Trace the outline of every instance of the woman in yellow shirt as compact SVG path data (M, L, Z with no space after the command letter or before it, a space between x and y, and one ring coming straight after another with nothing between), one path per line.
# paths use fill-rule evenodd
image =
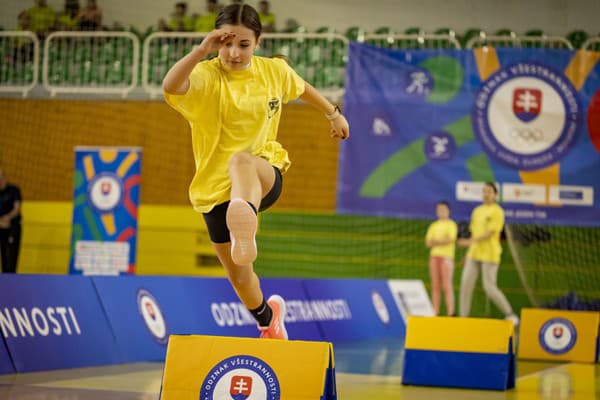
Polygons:
M311 85L305 82L282 59L257 57L252 54L260 43L261 23L256 9L246 4L230 4L221 10L217 17L214 30L207 35L202 42L173 66L162 81L166 101L187 119L191 127L196 171L189 189L190 199L196 211L203 213L214 248L238 296L257 321L262 337L288 339L284 324L285 303L279 295L273 295L265 302L258 278L252 267L257 255L255 236L257 228L257 212L272 206L281 193L282 175L291 164L286 151L276 140L282 104L299 97L322 112L331 124L331 137L346 139L349 135L349 126L343 115ZM218 58L202 61L207 55L218 51Z
M502 249L500 242L500 238L504 223L504 210L496 203L497 189L493 182L485 182L482 192L483 203L472 211L470 227L471 238L459 240L458 244L462 247L468 247L464 268L462 273L460 291L460 316L468 317L471 309L472 295L479 272L481 270L484 291L488 297L504 314L506 319L512 321L515 327L519 324L519 320L503 292L497 287L497 277Z
M453 316L455 312L453 285L453 276L455 252L455 244L457 233L457 224L449 218L450 214L450 208L448 203L444 201L439 201L436 206L436 214L438 219L430 225L427 231L425 239L426 246L430 249L429 268L431 281L432 301L435 315L439 315L441 299L441 294L443 291L446 304L446 311L448 316Z

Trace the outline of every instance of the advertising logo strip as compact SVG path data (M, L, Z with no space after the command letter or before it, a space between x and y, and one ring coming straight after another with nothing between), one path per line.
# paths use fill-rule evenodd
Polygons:
M467 318L435 317L420 317L410 316L408 320L402 380L402 384L409 385L437 386L497 390L506 390L514 387L515 381L514 330L512 322L502 320Z
M600 313L588 311L571 311L544 309L530 309L524 308L521 312L520 340L519 344L518 357L524 359L584 362L594 363L598 361L598 352L600 320Z
M325 342L286 341L268 339L255 339L209 336L170 336L162 384L160 400L198 399L223 399L228 398L249 400L266 399L270 400L291 399L337 399L335 376L333 346Z

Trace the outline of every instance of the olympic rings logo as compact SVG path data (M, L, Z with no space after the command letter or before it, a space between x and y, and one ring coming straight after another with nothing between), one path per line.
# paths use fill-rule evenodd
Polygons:
M509 134L510 137L520 142L533 143L541 143L545 141L546 137L544 131L538 128L524 127L514 127L510 129Z

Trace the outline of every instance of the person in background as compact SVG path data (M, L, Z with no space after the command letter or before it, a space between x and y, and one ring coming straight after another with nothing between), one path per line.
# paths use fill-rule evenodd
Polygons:
M453 286L453 276L455 252L455 245L457 234L457 224L450 217L450 208L448 203L444 201L439 201L436 206L436 214L438 219L430 225L426 233L425 240L425 244L430 250L429 267L431 282L432 300L435 316L440 314L441 293L443 292L446 305L446 312L448 316L454 316L455 310Z
M59 15L57 23L57 30L64 31L71 31L78 30L80 22L79 17L80 7L79 0L66 0L65 3L64 12Z
M288 339L284 323L286 308L284 300L278 295L273 295L266 302L253 265L258 253L255 238L258 222L257 212L265 210L276 202L282 192L282 175L291 166L287 152L276 139L283 103L300 98L324 114L330 123L332 137L346 139L349 135L349 125L339 109L333 105L312 86L306 82L281 58L266 58L253 55L261 39L261 22L256 10L247 4L231 4L222 9L217 17L214 30L207 34L201 43L171 67L163 81L163 89L166 102L181 114L190 123L196 170L189 191L190 199L196 211L202 213L214 248L237 295L256 320L262 338ZM219 56L209 60L204 59L216 51Z
M267 0L261 0L258 4L259 10L259 14L263 28L263 32L276 32L276 19L274 14L270 10L270 2Z
M459 312L461 317L468 317L470 313L473 292L480 269L482 273L484 291L488 297L503 313L507 320L511 320L516 327L520 321L505 296L497 285L497 275L501 258L502 247L500 242L500 238L504 223L504 212L501 206L497 204L497 188L493 182L485 182L482 193L483 203L472 211L470 226L471 237L467 239L458 239L458 245L462 247L468 247L464 268L462 273L460 289L460 307Z
M206 13L201 14L196 18L195 23L194 30L197 32L209 32L213 30L215 25L216 20L219 9L219 5L217 0L206 0Z
M21 194L19 187L13 184L8 183L5 177L2 169L0 169L0 248L2 268L2 273L15 273L17 269L17 265L21 238L21 205L22 201Z
M192 18L187 15L188 6L186 2L179 2L175 4L175 10L171 18L167 24L168 31L176 31L185 32L192 31L194 22Z
M30 29L37 35L40 40L44 40L49 33L54 29L56 22L56 12L47 4L46 0L36 0L34 4L36 5L26 10L30 20Z
M102 30L102 22L103 18L101 10L97 4L96 0L86 0L86 7L80 11L79 16L80 23L79 25L81 30L89 31Z

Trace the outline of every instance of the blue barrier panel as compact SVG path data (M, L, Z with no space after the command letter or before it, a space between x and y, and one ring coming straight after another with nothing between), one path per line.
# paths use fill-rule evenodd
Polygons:
M345 280L318 280L305 280L304 285L310 299L306 312L311 314L319 321L325 341L343 341L369 339L387 337L403 337L405 330L404 322L391 294L386 280L351 279Z
M195 315L199 322L198 334L209 335L247 337L257 337L259 333L254 319L238 298L229 282L222 278L192 278L184 280ZM286 301L287 308L286 327L290 339L303 340L323 340L315 319L299 313L299 308L308 302L301 280L291 279L261 279L261 287L266 298L273 294L280 294Z
M405 352L401 384L410 385L436 386L496 390L506 390L515 387L514 327L511 321L477 318L427 317L410 316L407 323L408 327L405 343Z
M0 374L10 374L15 372L11 359L5 344L4 337L2 337L0 341Z
M124 361L129 362L160 360L164 360L166 353L166 347L169 334L191 334L198 333L199 329L195 313L196 307L200 307L202 303L193 303L187 295L184 282L188 279L179 277L160 277L123 276L119 277L96 277L92 278L112 329Z
M24 372L114 364L120 362L117 345L93 285L90 278L81 276L13 275L0 275L0 326L17 372Z

